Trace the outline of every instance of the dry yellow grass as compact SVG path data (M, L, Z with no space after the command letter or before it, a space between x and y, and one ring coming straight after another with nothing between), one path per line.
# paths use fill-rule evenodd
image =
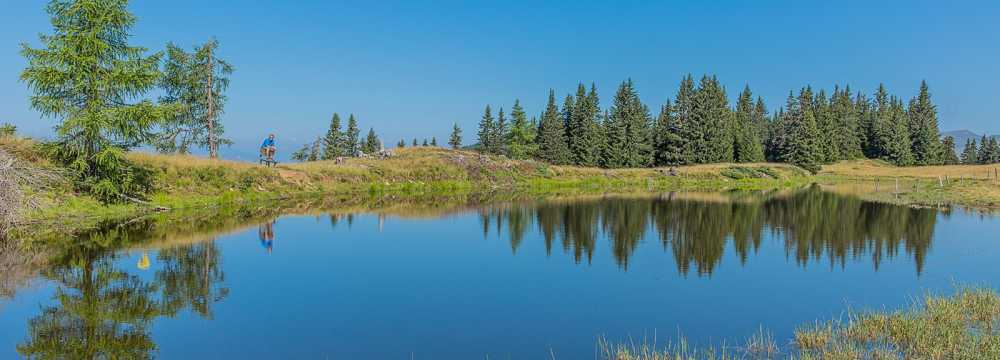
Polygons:
M847 176L872 177L878 176L883 177L903 177L936 179L946 177L957 180L962 178L973 179L994 179L996 174L1000 173L1000 164L986 165L955 165L933 166L898 167L880 160L856 160L839 162L834 164L824 166L819 174L825 174Z

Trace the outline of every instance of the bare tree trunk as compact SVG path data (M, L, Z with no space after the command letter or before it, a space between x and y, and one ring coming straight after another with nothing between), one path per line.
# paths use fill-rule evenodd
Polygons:
M217 145L214 132L214 103L213 92L214 78L213 48L209 45L208 54L208 79L206 92L207 94L207 111L206 120L208 132L208 143L210 158L215 159L218 157L217 150Z

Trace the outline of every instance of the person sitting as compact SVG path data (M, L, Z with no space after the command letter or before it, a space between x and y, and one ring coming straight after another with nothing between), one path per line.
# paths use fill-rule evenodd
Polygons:
M276 152L275 139L275 134L270 134L263 142L260 148L260 152L263 159L269 162L274 162L274 157Z

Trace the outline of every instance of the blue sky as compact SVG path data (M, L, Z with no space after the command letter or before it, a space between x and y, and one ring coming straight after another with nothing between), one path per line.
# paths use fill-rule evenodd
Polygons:
M169 40L187 48L214 36L221 42L220 55L235 66L224 123L237 145L222 154L251 153L265 133L275 132L286 149L323 133L333 112L357 114L365 131L372 126L388 145L402 138L447 138L454 121L465 129L466 143L475 141L475 127L485 104L508 107L519 97L531 115L541 112L549 87L561 95L573 91L578 82L597 83L603 106L607 106L618 83L630 76L652 110L673 95L683 74L717 74L733 99L746 83L773 108L781 105L789 90L808 85L830 89L838 82L869 93L882 81L894 93L908 98L914 95L921 79L927 79L939 109L942 130L962 129L998 133L1000 65L1000 3L985 1L847 1L831 2L775 1L584 1L560 2L384 1L175 0L169 1L133 1L129 8L140 18L131 42L159 51ZM17 79L26 62L18 53L21 41L37 45L37 34L51 32L43 0L8 1L0 15L0 119L15 124L27 134L39 137L51 136L54 119L44 119L28 107L26 86Z

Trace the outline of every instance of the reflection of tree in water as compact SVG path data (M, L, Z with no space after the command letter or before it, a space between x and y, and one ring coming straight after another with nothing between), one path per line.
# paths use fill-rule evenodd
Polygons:
M222 299L229 291L220 285L224 277L220 267L220 256L213 243L190 245L160 251L157 258L163 265L150 282L128 272L115 263L117 256L110 249L118 248L128 243L128 234L122 231L111 231L75 240L76 245L63 250L57 264L44 272L45 277L59 284L55 298L57 304L43 308L42 313L29 321L27 339L16 348L24 357L39 358L77 358L81 359L104 358L136 359L153 357L156 347L148 331L152 321L161 316L171 316L188 307L203 317L211 318L211 304Z
M590 263L599 235L605 235L609 239L612 256L621 267L627 268L631 256L650 228L654 229L664 247L673 253L679 271L685 275L693 269L700 275L710 275L721 261L729 241L742 264L760 248L765 232L773 233L783 240L787 254L802 266L825 258L832 264L846 265L847 260L870 256L876 271L883 260L896 256L900 248L913 257L918 273L922 272L925 257L930 245L938 211L867 202L810 188L804 191L768 197L760 195L751 198L732 201L706 200L673 194L656 198L613 198L568 202L542 202L535 204L517 204L480 210L484 233L489 231L491 222L499 224L506 220L511 246L514 251L521 245L533 219L549 253L557 237L561 238L563 251L572 254L578 263L585 257Z

